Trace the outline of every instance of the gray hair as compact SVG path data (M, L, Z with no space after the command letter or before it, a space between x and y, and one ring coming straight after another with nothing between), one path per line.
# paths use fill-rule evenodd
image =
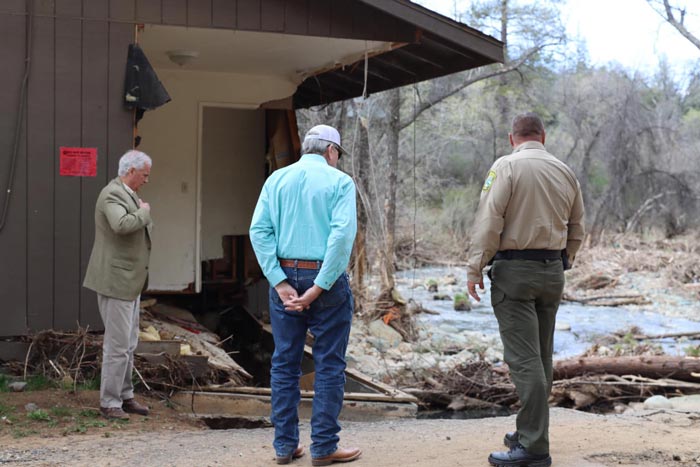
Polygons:
M140 151L134 150L128 150L119 160L118 176L125 176L131 168L141 169L147 165L152 166L152 159L146 154Z
M325 140L314 138L310 138L303 141L301 150L302 154L314 154L323 155L329 145L334 144Z

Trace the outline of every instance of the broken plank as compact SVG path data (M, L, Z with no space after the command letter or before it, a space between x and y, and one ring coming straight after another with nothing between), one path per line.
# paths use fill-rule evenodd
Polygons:
M198 378L207 374L210 370L207 356L191 355L179 355L169 360L167 355L161 354L149 354L145 353L137 355L153 365L167 365L170 360L181 360L186 364L194 378Z
M165 354L173 356L177 356L180 355L181 341L171 340L163 340L159 341L139 341L135 351L136 354Z
M411 395L398 396L394 397L383 394L372 393L344 392L344 399L348 400L369 401L395 402L412 403L418 402L418 399ZM214 392L236 394L263 395L267 396L271 395L271 388L255 387L228 387L224 385L212 385L202 388L202 392ZM301 398L313 398L315 391L307 390L300 390Z
M194 392L187 391L177 393L170 400L176 405L176 409L185 412L193 412L200 416L218 414L216 415L234 414L238 416L268 416L271 412L270 396L264 395L221 393L202 392L198 391ZM345 400L339 419L347 421L372 421L401 418L415 418L417 413L417 404L407 403ZM311 418L312 410L312 398L302 397L299 406L299 417L307 420Z

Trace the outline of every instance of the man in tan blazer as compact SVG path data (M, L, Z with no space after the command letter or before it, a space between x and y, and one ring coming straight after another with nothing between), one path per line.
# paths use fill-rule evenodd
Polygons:
M133 356L138 340L140 294L146 284L151 246L150 233L152 224L149 204L138 198L137 191L142 185L148 182L152 161L144 152L130 150L120 158L118 175L101 192L96 203L95 214L95 239L83 286L97 293L99 310L105 327L101 376L100 399L101 412L104 417L112 419L129 419L127 412L148 415L149 409L135 401L132 382Z

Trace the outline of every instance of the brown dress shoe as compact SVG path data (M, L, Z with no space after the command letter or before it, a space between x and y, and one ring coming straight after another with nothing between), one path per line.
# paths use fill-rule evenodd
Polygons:
M123 411L129 413L133 413L145 416L148 416L149 412L149 408L137 402L133 399L124 400L122 406Z
M286 456L277 456L276 459L277 464L288 464L294 459L302 457L305 453L304 447L300 445L290 454Z
M333 464L331 463L349 462L359 458L361 454L361 450L358 448L339 448L332 454L324 457L318 458L312 458L312 466L325 466Z
M103 417L114 420L129 420L129 415L123 411L121 407L100 407L100 411Z

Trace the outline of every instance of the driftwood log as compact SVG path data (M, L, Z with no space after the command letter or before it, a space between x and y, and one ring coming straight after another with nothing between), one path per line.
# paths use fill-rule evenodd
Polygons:
M651 303L651 301L645 297L639 294L610 294L587 296L575 296L564 292L563 300L576 302L591 306L602 306L613 307L629 305L641 305Z
M671 378L678 380L698 382L698 378L692 375L700 372L700 358L692 357L658 356L627 356L623 357L592 357L574 358L556 362L554 366L554 379L558 380L593 374L632 375L637 375L648 378Z

